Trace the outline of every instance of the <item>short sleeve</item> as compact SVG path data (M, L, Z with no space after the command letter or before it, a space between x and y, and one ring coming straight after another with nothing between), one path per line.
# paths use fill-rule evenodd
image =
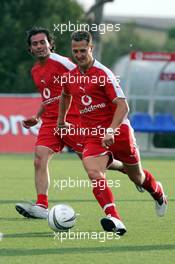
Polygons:
M126 98L120 86L119 80L116 77L109 69L107 70L109 71L105 72L105 84L104 86L105 92L110 101L112 101L116 98Z

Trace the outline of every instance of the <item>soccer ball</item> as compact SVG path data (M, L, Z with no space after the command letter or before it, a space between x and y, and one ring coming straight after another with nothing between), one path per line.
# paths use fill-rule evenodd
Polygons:
M48 223L49 227L55 231L67 231L75 225L76 219L76 215L74 210L71 206L64 204L60 204L53 206L50 210L48 216Z

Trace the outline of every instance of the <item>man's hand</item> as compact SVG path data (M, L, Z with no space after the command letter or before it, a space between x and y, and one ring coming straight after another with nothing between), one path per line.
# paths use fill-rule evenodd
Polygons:
M57 128L60 129L64 128L68 129L73 126L73 124L66 122L62 123L61 124L59 123L57 124Z
M36 125L39 121L39 119L33 116L33 117L26 119L22 121L22 126L26 128L26 129L30 129L29 128Z
M108 148L115 142L114 137L116 130L113 129L110 127L106 129L106 134L102 140L102 146L106 148Z
M115 140L114 142L114 135L106 134L102 140L102 146L106 148L109 148L113 143L114 145Z
M58 123L57 125L57 128L53 129L55 130L54 134L57 134L61 136L61 138L66 135L69 134L69 130L74 127L75 127L73 124L66 122L62 123Z

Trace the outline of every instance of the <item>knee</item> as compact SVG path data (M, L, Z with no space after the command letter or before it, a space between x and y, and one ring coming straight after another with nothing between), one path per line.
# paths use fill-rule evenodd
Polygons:
M138 185L139 186L141 186L143 183L143 179L141 174L140 174L136 175L136 176L134 180L134 183Z
M34 160L34 165L35 169L39 169L43 168L43 167L45 163L45 161L43 157L39 155L36 155L35 159Z
M135 173L134 177L130 178L136 185L141 186L143 183L145 179L145 177L144 173L141 172L136 174Z
M104 176L103 173L96 169L90 169L87 171L89 179L92 180L100 179Z

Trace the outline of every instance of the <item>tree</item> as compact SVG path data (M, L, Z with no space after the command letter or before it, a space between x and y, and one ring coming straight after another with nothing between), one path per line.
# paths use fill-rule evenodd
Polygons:
M102 62L110 67L112 67L117 60L119 58L124 55L128 54L132 51L138 50L143 51L159 51L157 50L161 47L157 47L157 45L151 41L150 40L141 38L135 31L136 25L133 23L129 23L131 24L127 24L121 25L121 28L119 32L108 33L108 35L104 36L103 42L102 55Z
M167 33L167 36L166 41L164 45L164 50L168 52L174 52L175 50L175 28L173 27L174 28L170 28Z
M30 69L33 63L32 57L27 53L26 38L26 31L34 26L39 26L46 27L55 35L55 39L58 52L63 55L71 54L69 45L70 39L70 33L68 31L61 35L59 31L54 29L54 24L57 25L61 23L67 24L70 21L76 24L83 12L80 6L75 1L71 0L58 1L52 0L42 1L44 0L10 0L12 1L1 0L0 33L0 41L1 45L0 56L0 77L1 87L0 92L13 93L19 92L24 93L37 91L36 90L30 77Z
M108 33L108 34L104 36L102 46L103 44L102 51L102 62L110 67L112 67L117 60L119 58L124 55L128 54L132 51L146 51L169 52L175 52L175 28L171 28L165 32L166 37L167 36L165 41L159 42L159 45L156 40L155 42L153 32L150 32L150 37L148 40L148 34L147 37L143 37L143 34L141 35L138 34L138 31L136 31L137 25L133 24L135 23L129 23L131 24L127 24L121 25L121 30L118 32Z
M175 39L175 27L171 28L168 30L168 38L171 39Z

